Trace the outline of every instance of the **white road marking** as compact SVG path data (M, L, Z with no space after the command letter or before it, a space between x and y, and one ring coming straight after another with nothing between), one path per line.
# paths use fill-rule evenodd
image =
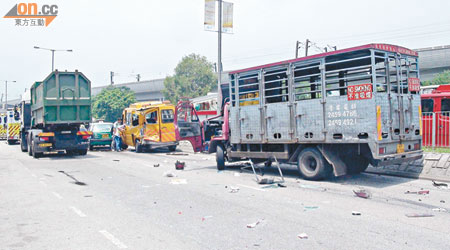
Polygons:
M43 181L40 181L38 182L44 186L47 186L47 184Z
M264 192L267 190L262 189L249 186L241 184L236 184L239 186L252 189L255 190Z
M81 217L86 217L86 213L85 215L82 211L75 207L71 206L70 209L74 210L72 211L74 212Z
M55 192L52 192L52 193L55 197L59 199L63 199L63 197L59 194Z
M100 230L99 233L100 233L106 238L109 240L120 249L124 249L128 248L128 247L113 235L107 231L105 230Z

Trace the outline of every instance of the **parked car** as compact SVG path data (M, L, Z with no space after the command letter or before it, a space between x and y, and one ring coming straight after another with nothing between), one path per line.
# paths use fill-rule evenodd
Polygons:
M95 147L111 147L112 139L112 131L113 123L105 122L99 122L97 123L92 123L89 127L89 132L90 130L93 134L93 135L90 140L89 148L91 151Z

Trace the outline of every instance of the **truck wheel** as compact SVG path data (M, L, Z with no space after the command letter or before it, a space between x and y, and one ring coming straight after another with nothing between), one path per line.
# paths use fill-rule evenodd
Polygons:
M32 141L30 142L28 142L28 155L31 156L32 156L32 146L31 148Z
M369 164L369 160L365 157L361 155L347 155L340 158L343 160L347 167L347 174L352 174L350 175L358 174L365 171L368 168Z
M79 151L78 149L78 154L81 155L86 155L88 150L86 149L80 149Z
M224 148L222 144L218 144L216 150L216 155L217 169L220 170L224 170L225 168L225 152Z
M311 148L306 148L301 151L298 157L298 162L297 164L299 173L307 180L320 180L325 178L330 173L331 167L327 161L324 158L319 150L315 148L309 147Z
M171 146L168 147L168 148L170 152L174 152L175 151L177 146L175 145Z
M42 153L37 153L35 150L35 145L33 140L32 145L33 150L32 148L32 154L33 158L34 158L36 159L41 157L42 155Z
M141 153L142 151L142 146L139 141L140 140L136 140L135 143L135 149L136 153Z
M94 148L91 144L89 147L90 152L91 151L95 150L94 149Z
M21 151L23 152L27 152L28 151L27 146L25 143L26 142L22 139L20 142Z

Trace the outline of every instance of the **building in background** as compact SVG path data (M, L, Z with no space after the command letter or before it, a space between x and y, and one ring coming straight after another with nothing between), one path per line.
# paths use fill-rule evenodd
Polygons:
M450 70L450 45L445 46L438 46L426 48L416 49L419 54L420 80L423 81L432 80L437 74L441 73L446 70Z

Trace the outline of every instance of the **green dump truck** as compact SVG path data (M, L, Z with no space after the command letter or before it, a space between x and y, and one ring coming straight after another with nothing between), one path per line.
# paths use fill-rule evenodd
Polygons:
M91 84L89 79L85 75L78 71L72 72L67 72L53 71L46 79L41 82L36 82L30 87L31 103L31 115L28 121L30 125L29 129L23 131L23 138L26 138L26 143L22 142L22 148L32 156L36 158L49 153L62 153L86 155L89 145L89 139L92 133L86 130L84 126L89 124L91 120Z

